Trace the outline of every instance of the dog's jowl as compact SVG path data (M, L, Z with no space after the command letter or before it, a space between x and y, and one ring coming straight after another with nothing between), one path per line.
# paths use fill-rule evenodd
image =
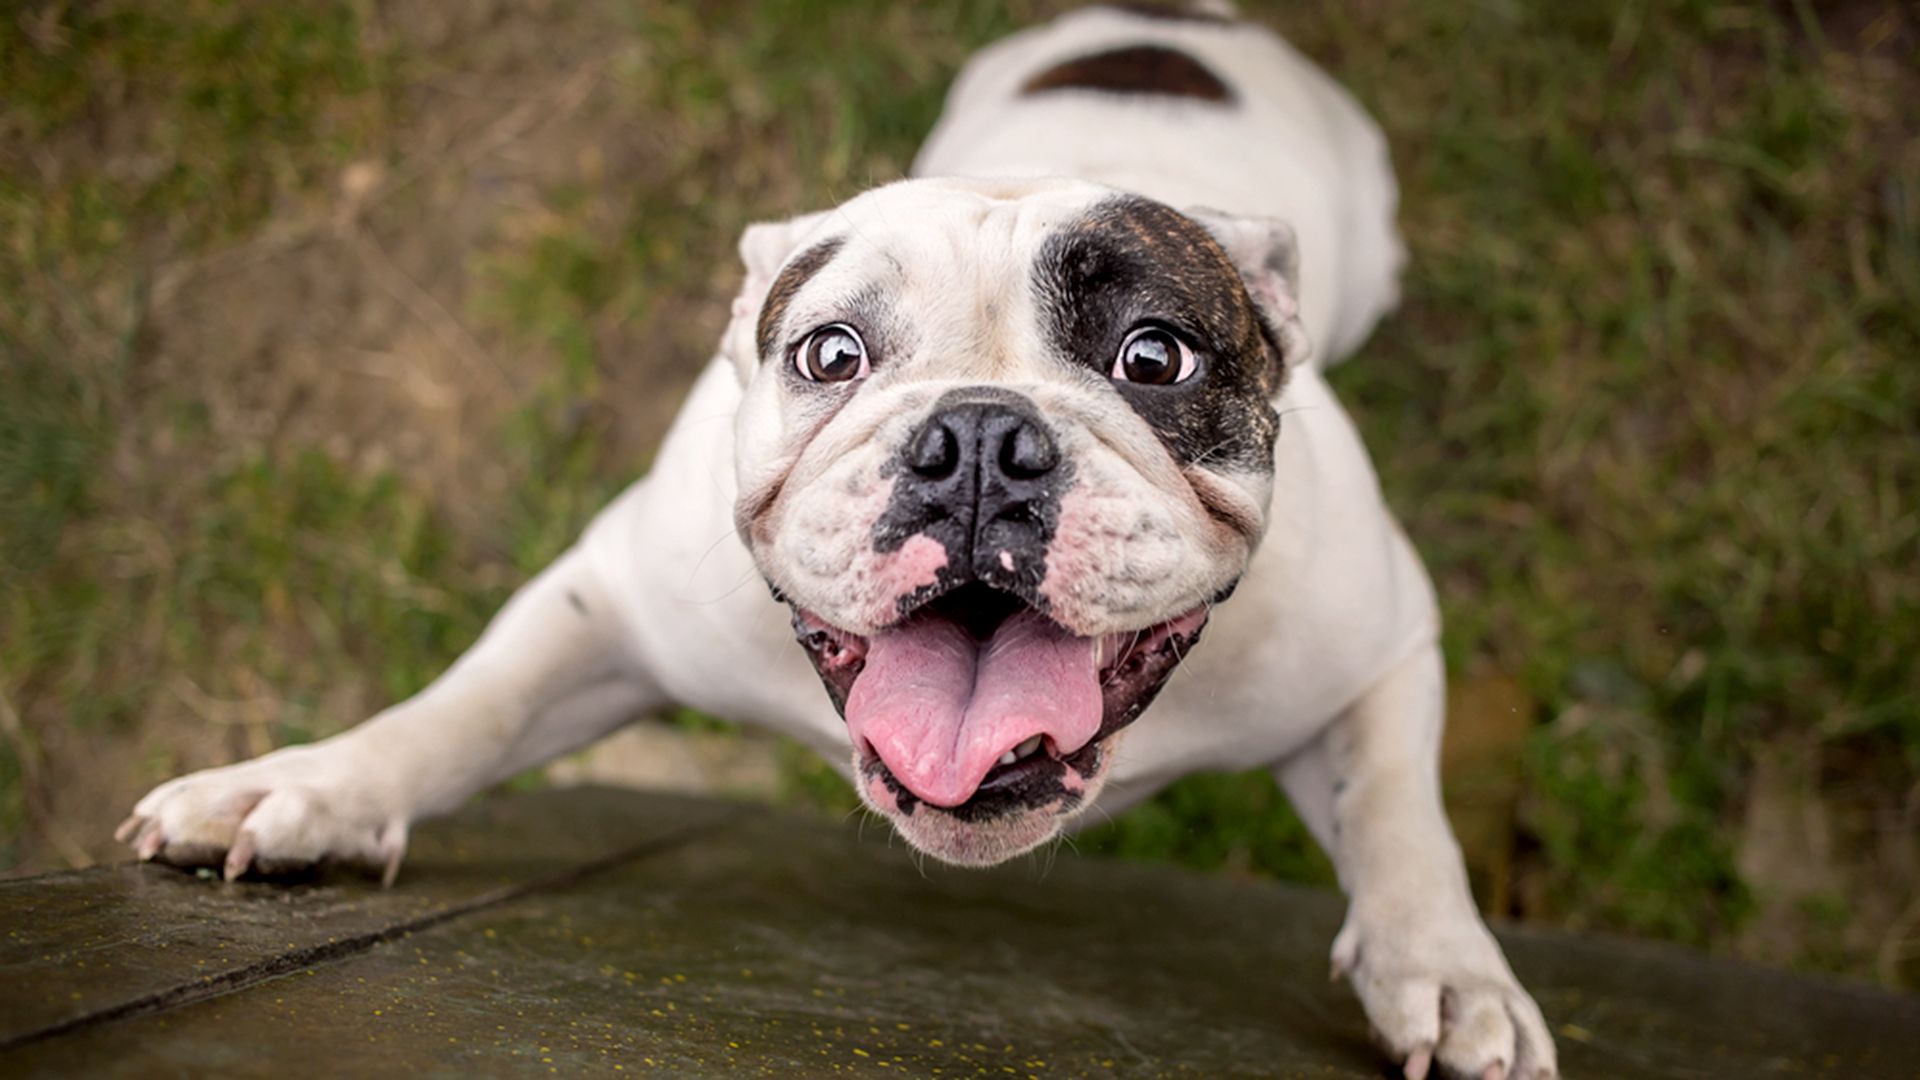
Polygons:
M359 858L397 870L412 822L453 809L476 790L676 703L800 738L841 767L865 802L919 850L954 864L989 865L1030 850L1197 770L1271 768L1334 863L1351 904L1331 951L1385 1048L1409 1075L1552 1076L1556 1053L1544 1022L1477 914L1440 802L1436 763L1444 697L1436 606L1422 565L1381 499L1367 455L1319 369L1352 353L1397 299L1396 189L1380 131L1346 93L1278 38L1209 4L1198 15L1091 7L991 46L966 66L910 178L742 236L743 281L716 353L646 477L604 510L574 547L517 594L469 653L429 689L333 739L167 782L141 800L122 832L142 857L189 863L212 853L234 877L258 865Z

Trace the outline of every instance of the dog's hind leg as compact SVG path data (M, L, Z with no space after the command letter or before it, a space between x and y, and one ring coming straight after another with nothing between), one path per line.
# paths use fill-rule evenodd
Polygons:
M1333 972L1351 982L1380 1041L1411 1079L1425 1077L1436 1062L1448 1073L1478 1078L1553 1077L1557 1071L1555 1047L1539 1009L1517 981L1474 907L1461 855L1445 816L1437 768L1444 711L1444 672L1438 646L1422 649L1379 681L1314 741L1279 766L1276 773L1301 815L1331 856L1349 900L1348 914L1333 946Z

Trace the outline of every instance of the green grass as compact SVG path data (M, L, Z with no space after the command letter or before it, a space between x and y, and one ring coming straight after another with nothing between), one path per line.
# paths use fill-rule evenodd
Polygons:
M733 240L747 221L823 207L903 171L965 54L1051 4L786 2L684 6L630 0L569 8L435 37L358 3L88 5L0 18L0 760L0 862L48 867L96 840L59 836L60 822L93 823L181 764L324 735L421 686L463 647L514 584L560 550L601 503L646 466L635 411L683 387L708 356L732 281ZM1920 950L1896 928L1913 889L1909 795L1920 757L1920 240L1920 160L1911 112L1920 29L1891 3L1826 14L1796 3L1455 4L1423 0L1395 5L1262 5L1259 12L1353 88L1389 131L1413 259L1404 308L1333 381L1364 430L1389 494L1439 582L1455 681L1516 679L1535 711L1510 841L1515 915L1748 951L1752 929L1785 919L1795 946L1768 958L1913 984ZM596 125L607 160L554 171L465 254L466 286L454 314L513 375L513 398L485 432L505 481L471 491L354 458L309 433L234 443L215 406L151 373L154 295L189 261L257 241L286 219L325 218L347 163L411 161L404 125L474 89L446 71L517 72L487 59L530 36L561 43L572 27L606 74L574 121ZM1192 778L1075 843L1080 849L1324 883L1330 874L1267 775ZM1824 886L1782 897L1740 870L1761 756L1795 761L1825 814ZM844 813L849 793L824 767L789 747L786 799ZM430 217L439 190L422 181L406 197Z
M1754 902L1734 863L1751 754L1772 743L1809 747L1836 818L1885 813L1920 764L1920 575L1919 460L1920 336L1913 159L1894 151L1901 123L1874 103L1887 89L1848 59L1821 51L1796 18L1742 5L1693 4L1492 16L1463 9L1363 29L1431 43L1436 62L1375 91L1402 166L1415 268L1406 311L1336 383L1360 416L1388 488L1441 584L1456 668L1486 663L1521 676L1546 718L1529 756L1526 830L1539 847L1536 914L1703 943L1739 931ZM1395 124L1422 92L1444 101L1444 116ZM1837 871L1835 898L1856 880Z

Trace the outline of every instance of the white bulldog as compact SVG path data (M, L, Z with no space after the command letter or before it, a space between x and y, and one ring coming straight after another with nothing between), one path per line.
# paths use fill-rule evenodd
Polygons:
M796 736L844 768L864 801L918 849L953 864L994 864L1124 808L1185 773L1269 765L1336 866L1351 907L1332 949L1385 1047L1411 1078L1440 1066L1472 1077L1555 1076L1555 1049L1544 1021L1475 911L1436 775L1445 697L1435 601L1422 565L1383 503L1364 448L1308 352L1310 334L1328 362L1353 351L1397 298L1396 188L1381 132L1349 96L1280 39L1214 7L1192 13L1090 8L987 48L964 69L910 179L865 193L833 210L748 229L741 243L746 278L719 350L663 444L655 469L598 516L577 545L517 594L472 649L429 689L333 739L169 781L141 799L121 833L144 859L223 864L228 877L328 859L373 859L394 874L413 822L454 809L483 787L604 736L640 713L677 703Z

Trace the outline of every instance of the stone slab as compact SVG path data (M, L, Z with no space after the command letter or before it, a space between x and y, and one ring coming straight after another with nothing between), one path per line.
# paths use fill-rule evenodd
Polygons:
M469 910L505 901L532 887L586 873L606 861L672 844L745 811L725 803L673 800L638 808L619 791L583 790L558 797L480 803L453 821L419 831L400 880L389 891L345 871L305 883L225 882L164 867L135 864L0 883L0 1047L98 1018L124 1015L244 985L268 976L307 967Z
M689 800L581 790L486 804L440 830L465 856L409 869L400 891L442 889L441 877L513 878L525 886L453 914L167 1007L95 1020L0 1051L0 1075L277 1074L318 1063L340 1073L794 1076L1383 1076L1350 993L1326 982L1326 956L1341 902L1325 892L1076 857L1066 852L981 873L919 864L880 826L843 826ZM1503 933L1515 965L1557 1027L1566 1074L1577 1077L1915 1076L1920 1056L1920 1001L1837 982L1758 970L1642 943L1530 931ZM105 940L87 956L113 952L116 920L157 928L198 904L234 904L264 928L322 896L222 885L154 868L125 868L25 883L23 889L135 877L140 890L84 925ZM335 906L388 904L376 887L351 880L325 885ZM539 860L505 837L556 837ZM190 933L176 930L161 976L180 974L173 948L191 948ZM552 867L594 852L594 872L568 875ZM637 847L610 817L651 823ZM43 948L65 939L52 917L38 931ZM3 989L0 1005L10 1016L16 993Z

